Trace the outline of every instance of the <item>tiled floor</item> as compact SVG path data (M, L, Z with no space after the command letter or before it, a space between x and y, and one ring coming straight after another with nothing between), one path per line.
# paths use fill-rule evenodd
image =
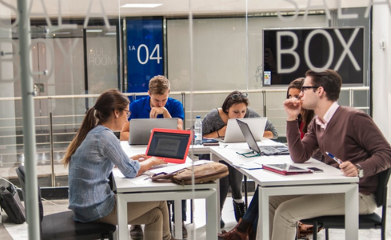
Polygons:
M195 239L197 240L206 239L205 230L205 200L194 200L194 223L190 224L190 214L188 214L188 220L186 224L189 234L188 239ZM10 239L19 240L28 239L27 234L27 224L22 224L20 225L8 223L5 215L3 213L3 221L5 228L5 230L0 227L0 239L3 240L12 240ZM234 217L232 203L232 198L227 198L222 215L226 225L224 229L228 231L236 225ZM55 201L44 201L44 206L45 214L48 214L67 210L68 202L67 200L59 200ZM380 230L359 230L359 238L366 240L380 240ZM344 239L344 230L330 230L330 240L340 240ZM391 220L387 220L387 229L388 229L386 238L391 240ZM324 239L324 233L323 231L318 234L318 239ZM388 211L387 219L391 219L391 211ZM190 204L188 204L188 212L190 212Z

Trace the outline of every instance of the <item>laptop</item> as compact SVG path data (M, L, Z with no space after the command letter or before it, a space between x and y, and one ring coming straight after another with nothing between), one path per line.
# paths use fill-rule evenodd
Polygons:
M290 175L304 173L312 173L312 171L311 170L302 168L288 164L284 163L286 164L263 164L263 169L271 171L284 175Z
M151 132L153 128L172 129L177 129L177 127L178 123L176 118L152 118L144 119L138 118L140 119L131 119L129 122L129 139L128 141L130 145L144 145L148 144L150 138Z
M217 138L215 139L225 143L241 142L245 142L246 140L243 135L240 129L236 120L237 119L229 119L227 125L226 132L224 138ZM265 117L260 117L258 118L247 118L239 119L242 121L246 123L249 127L254 135L253 135L256 141L260 141L262 139L264 132L267 120L267 118Z
M192 135L191 131L185 130L180 130L162 129L154 128L151 133L149 141L146 152L146 155L150 157L157 157L162 159L168 163L176 163L178 164L185 163L188 153Z
M284 145L274 146L258 146L257 141L256 141L250 128L247 123L243 122L242 120L236 119L238 125L241 130L242 134L246 140L247 143L250 149L255 152L261 155L268 155L266 156L273 155L289 155L289 151L288 147Z

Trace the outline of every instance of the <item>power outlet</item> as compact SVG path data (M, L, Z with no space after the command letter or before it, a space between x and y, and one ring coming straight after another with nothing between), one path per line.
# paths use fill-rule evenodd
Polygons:
M42 83L35 83L34 86L34 92L37 93L43 93L44 91L44 84Z

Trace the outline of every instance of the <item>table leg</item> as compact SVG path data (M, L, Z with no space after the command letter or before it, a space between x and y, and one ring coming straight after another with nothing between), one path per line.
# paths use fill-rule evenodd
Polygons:
M218 220L217 229L218 232L221 232L220 223L220 217L222 217L222 214L220 210L221 209L220 202L220 179L217 179L216 182L216 199L217 206L216 204ZM212 153L210 153L210 159L215 162L219 162L218 157Z
M182 234L182 200L174 200L175 218L175 233L174 235L176 239L181 239L183 238Z
M206 213L207 217L206 228L206 239L210 240L215 239L217 239L218 230L220 223L219 225L218 205L219 207L218 200L218 196L217 192L214 192L206 198Z
M359 216L358 209L359 209L358 202L359 197L358 194L358 184L354 184L356 185L351 190L346 192L345 195L345 239L352 239L357 240L358 238L358 221L359 223L358 216Z
M123 199L121 194L117 194L117 209L118 229L118 239L128 239L129 232L128 232L127 213L127 201Z
M244 175L244 187L245 197L245 201L244 199L246 208L247 210L248 206L248 186L247 177L248 176Z
M262 239L265 240L269 239L269 195L265 192L268 191L260 187L258 187L259 197L259 203L258 201L259 207L259 211L258 228L259 232L258 237L258 239Z

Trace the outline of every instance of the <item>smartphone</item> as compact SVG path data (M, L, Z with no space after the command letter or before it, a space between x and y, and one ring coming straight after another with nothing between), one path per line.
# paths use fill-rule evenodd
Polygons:
M313 172L323 172L323 170L319 168L315 167L307 167L307 169L311 170Z

